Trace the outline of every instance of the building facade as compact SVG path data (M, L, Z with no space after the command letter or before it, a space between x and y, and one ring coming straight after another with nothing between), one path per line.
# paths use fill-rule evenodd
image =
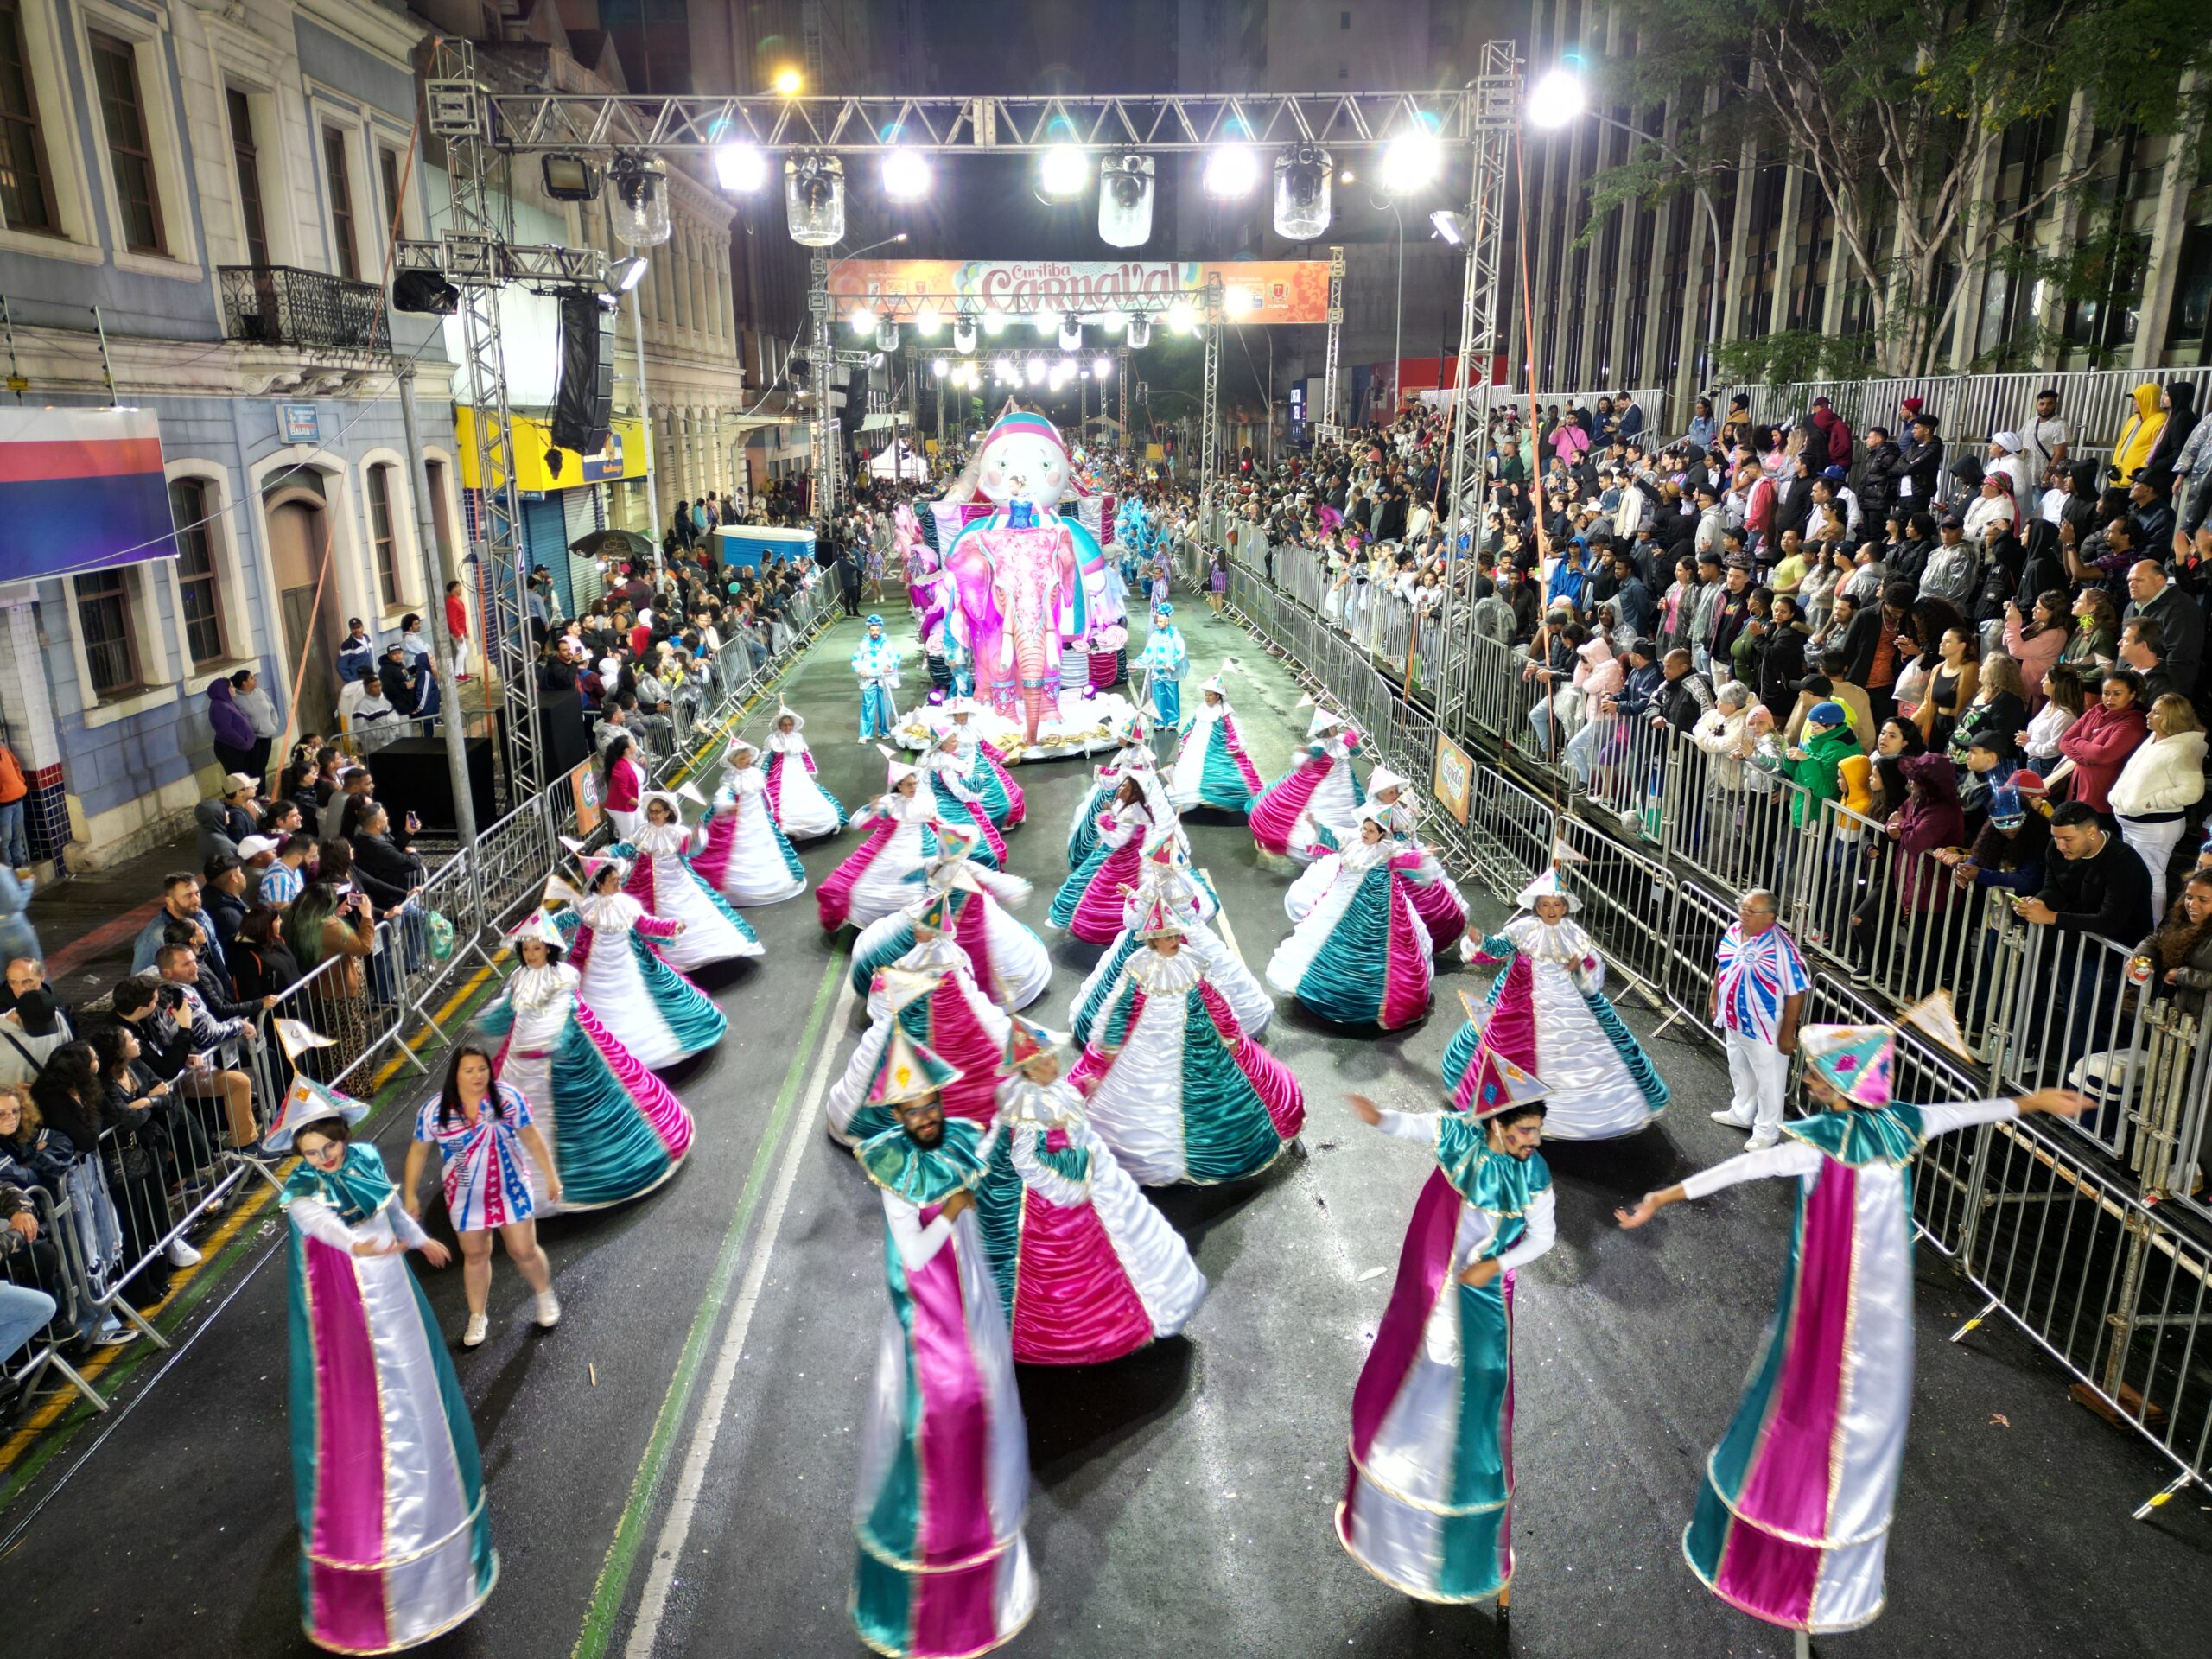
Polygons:
M461 518L446 359L432 320L385 315L379 281L388 228L419 236L426 221L421 170L411 146L418 20L360 0L0 0L0 115L9 146L0 179L0 271L23 407L135 407L156 415L175 534L135 562L0 587L0 719L33 781L34 859L95 865L156 845L177 830L217 779L204 688L243 668L257 673L294 729L331 730L336 646L351 616L389 635L459 557ZM392 363L394 354L416 363L435 546L420 547ZM40 568L69 573L72 548L40 549Z

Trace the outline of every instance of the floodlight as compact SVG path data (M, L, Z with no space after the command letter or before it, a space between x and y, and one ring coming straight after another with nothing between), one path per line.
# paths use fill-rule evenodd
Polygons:
M1541 129L1556 129L1567 124L1583 113L1587 106L1587 92L1581 77L1564 67L1556 67L1539 78L1527 91L1525 107L1529 124Z
M614 191L607 207L613 236L635 248L660 245L668 240L671 233L665 162L654 156L623 153L615 157L609 172Z
M1079 318L1071 316L1064 321L1058 332L1058 344L1064 352L1073 353L1080 351L1083 344L1083 326Z
M778 73L772 83L774 91L787 99L798 95L803 85L802 76L796 67L787 67Z
M857 336L871 334L876 327L876 320L872 307L864 302L855 304L849 313L848 321L853 334Z
M1045 381L1047 371L1044 360L1040 358L1032 358L1027 365L1027 378L1031 385L1040 385Z
M1059 331L1061 322L1060 313L1046 306L1030 314L1033 325L1039 336L1052 335Z
M1471 237L1471 227L1468 216L1446 208L1431 213L1430 218L1436 237L1452 246L1465 246Z
M1442 146L1435 133L1424 125L1401 132L1386 148L1382 161L1382 183L1384 189L1392 194L1406 194L1420 190L1433 181L1442 168Z
M609 268L609 291L616 295L626 294L635 289L647 273L648 263L642 256L632 255L613 262Z
M1096 358L1092 365L1095 378L1103 381L1111 377L1114 363L1111 356L1102 353Z
M1007 327L1007 318L1005 314L995 308L988 308L983 312L982 321L984 332L988 336L996 337L1001 334Z
M894 200L908 201L918 200L929 194L933 181L933 172L927 156L906 146L893 146L886 151L881 163L880 180L885 194Z
M1224 309L1232 314L1249 314L1258 312L1263 306L1262 297L1257 290L1247 285L1237 284L1228 287L1224 292Z
M1149 318L1132 315L1128 321L1127 342L1132 349L1142 349L1148 346L1153 326Z
M1325 234L1331 221L1331 160L1325 149L1303 144L1278 156L1274 165L1274 226L1277 234L1289 241L1307 241Z
M768 177L768 158L755 146L734 143L719 146L713 153L718 185L726 191L752 194L764 186Z
M1129 320L1123 313L1110 311L1103 314L1098 320L1098 326L1109 334L1120 333Z
M1116 247L1137 247L1148 240L1152 225L1155 164L1152 156L1130 154L1106 157L1100 165L1098 231L1102 241Z
M1246 195L1258 183L1259 161L1250 147L1238 143L1218 146L1208 155L1202 176L1207 192L1217 197L1230 198Z
M541 158L542 175L546 195L558 201L586 201L595 198L601 187L597 171L585 157L573 155L548 153Z
M950 372L950 359L939 358L932 361L932 372L935 377L940 379L945 378Z
M975 320L969 315L964 313L958 315L953 327L952 339L955 348L964 353L971 353L976 350L977 334Z
M897 350L899 343L899 329L895 323L887 320L879 323L875 330L874 341L879 352L887 353Z
M785 168L787 222L791 239L804 246L828 248L844 238L845 213L842 162L835 156L809 155L786 158Z
M925 304L917 308L913 320L913 325L918 334L925 339L935 339L942 327L942 319L934 306Z
M1188 334L1193 332L1196 323L1196 312L1187 301L1179 300L1171 305L1166 314L1166 320L1171 331L1179 334Z
M1038 187L1040 194L1049 200L1065 200L1078 194L1087 184L1090 171L1086 154L1071 144L1058 144L1045 149L1039 162Z

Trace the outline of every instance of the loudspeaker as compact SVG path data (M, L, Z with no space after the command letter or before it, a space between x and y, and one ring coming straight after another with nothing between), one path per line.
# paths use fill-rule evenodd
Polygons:
M403 739L378 749L368 759L376 783L376 795L397 826L410 810L418 816L424 833L448 837L457 833L457 820L443 738ZM464 739L465 770L479 830L493 824L497 816L494 796L493 743L489 738Z
M570 292L559 296L561 348L560 372L550 426L551 439L559 447L590 456L606 447L609 435L614 355L614 312L595 294Z

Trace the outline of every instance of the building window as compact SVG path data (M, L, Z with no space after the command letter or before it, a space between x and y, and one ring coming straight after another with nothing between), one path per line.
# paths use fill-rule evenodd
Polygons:
M323 143L330 198L334 236L339 274L346 280L358 281L360 276L355 227L355 214L345 134L340 128L324 127Z
M130 617L130 599L126 570L118 568L90 573L75 578L79 619L93 695L98 699L118 698L142 689L143 680Z
M235 88L227 88L226 98L241 213L250 264L265 267L271 263L267 238L257 153L249 97Z
M11 0L0 0L0 225L9 229L52 232L58 231L57 216L19 6Z
M160 254L167 251L134 45L127 41L94 32L89 37L94 76L108 145L116 203L122 220L125 248L131 252Z
M1340 31L1349 31L1351 27L1351 13L1348 10L1342 10L1340 14Z
M404 235L402 188L403 165L399 152L381 145L377 150L380 182L382 188L382 235Z
M176 574L180 588L187 649L195 669L227 658L220 586L216 566L210 488L206 480L187 479L173 480L168 487L178 558Z
M426 486L431 502L431 518L439 571L442 578L449 579L461 575L454 556L453 528L450 520L447 463L435 460L424 461Z
M383 604L388 609L397 608L401 603L390 486L391 466L377 465L367 468L366 485L370 512L372 556Z

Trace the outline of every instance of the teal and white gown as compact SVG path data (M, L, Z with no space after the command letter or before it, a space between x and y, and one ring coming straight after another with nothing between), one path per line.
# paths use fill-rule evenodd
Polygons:
M683 932L664 939L658 948L661 959L679 971L689 972L719 963L762 956L766 950L749 924L728 904L708 874L694 866L693 852L706 834L677 823L656 824L640 822L632 842L637 857L625 888L653 916L685 924ZM765 808L756 804L750 808L766 822Z
M1034 1612L1039 1590L1023 1535L1029 1479L1027 1440L1004 1305L973 1206L948 1220L943 1206L955 1192L976 1189L986 1177L996 1131L948 1117L939 1146L924 1149L897 1126L861 1143L855 1156L880 1193L885 1215L885 1268L889 1302L861 1422L854 1519L859 1550L850 1611L861 1641L873 1651L899 1659L970 1659L1010 1641Z
M1021 902L1032 891L1026 880L962 860L949 872L940 861L928 868L915 899L900 910L869 923L857 938L850 975L855 991L865 992L874 973L915 947L914 919L941 893L948 893L954 914L952 934L967 957L976 983L1003 1007L1018 1012L1036 1001L1047 988L1054 968L1047 949L1034 931L1007 912L1007 906Z
M1210 918L1218 912L1218 899L1195 871L1179 871L1173 909L1185 928L1185 950L1196 956L1204 965L1207 979L1223 995L1245 1034L1258 1036L1271 1021L1275 1007L1271 995L1239 956L1210 925ZM1090 1042L1093 1027L1124 964L1143 946L1136 933L1153 885L1148 882L1123 901L1123 926L1069 1003L1068 1018L1074 1042L1080 1046Z
M710 998L655 953L650 940L674 936L676 923L648 914L632 894L619 891L610 894L585 894L574 907L581 924L569 957L580 972L579 994L631 1055L648 1068L659 1069L719 1043L726 1029L726 1018Z
M1167 797L1157 772L1154 756L1147 742L1124 746L1096 770L1090 791L1080 798L1071 823L1066 845L1067 861L1071 872L1080 868L1096 849L1099 818L1109 808L1123 778L1135 775L1146 791L1147 804L1166 804Z
M1334 868L1327 885L1271 957L1264 977L1278 995L1295 997L1313 1013L1333 1023L1395 1030L1417 1022L1428 1012L1433 974L1430 937L1412 900L1411 889L1427 855L1402 842L1388 838L1375 843L1356 838L1340 852L1324 855Z
M1463 1024L1446 1050L1443 1080L1463 1109L1471 1058L1484 1032L1496 1052L1543 1079L1551 1090L1544 1134L1548 1138L1567 1141L1608 1138L1636 1133L1665 1110L1670 1097L1668 1085L1604 994L1605 964L1590 937L1571 916L1552 924L1522 912L1479 944L1463 943L1462 954L1471 964L1502 967L1490 994L1484 1019Z
M1463 1603L1491 1599L1511 1580L1514 1271L1548 1251L1555 1239L1555 1207L1550 1172L1539 1154L1522 1160L1488 1147L1485 1122L1469 1113L1408 1114L1384 1110L1379 1127L1395 1137L1426 1145L1436 1159L1407 1230L1393 1292L1354 1393L1347 1485L1335 1520L1340 1541L1361 1565L1402 1593L1431 1602ZM1484 1258L1497 1260L1501 1272L1480 1289L1459 1283L1459 1275Z
M997 1117L997 1072L1009 1033L1009 1016L980 988L963 951L952 938L943 934L916 945L871 975L866 1007L870 1024L823 1103L831 1136L849 1147L898 1123L891 1109L868 1104L870 1089L895 1027L961 1071L962 1076L940 1091L940 1103L949 1117L962 1117L987 1128Z
M1167 796L1179 812L1205 808L1243 816L1263 785L1245 750L1228 701L1209 705L1201 698L1183 724L1179 746L1167 779Z

